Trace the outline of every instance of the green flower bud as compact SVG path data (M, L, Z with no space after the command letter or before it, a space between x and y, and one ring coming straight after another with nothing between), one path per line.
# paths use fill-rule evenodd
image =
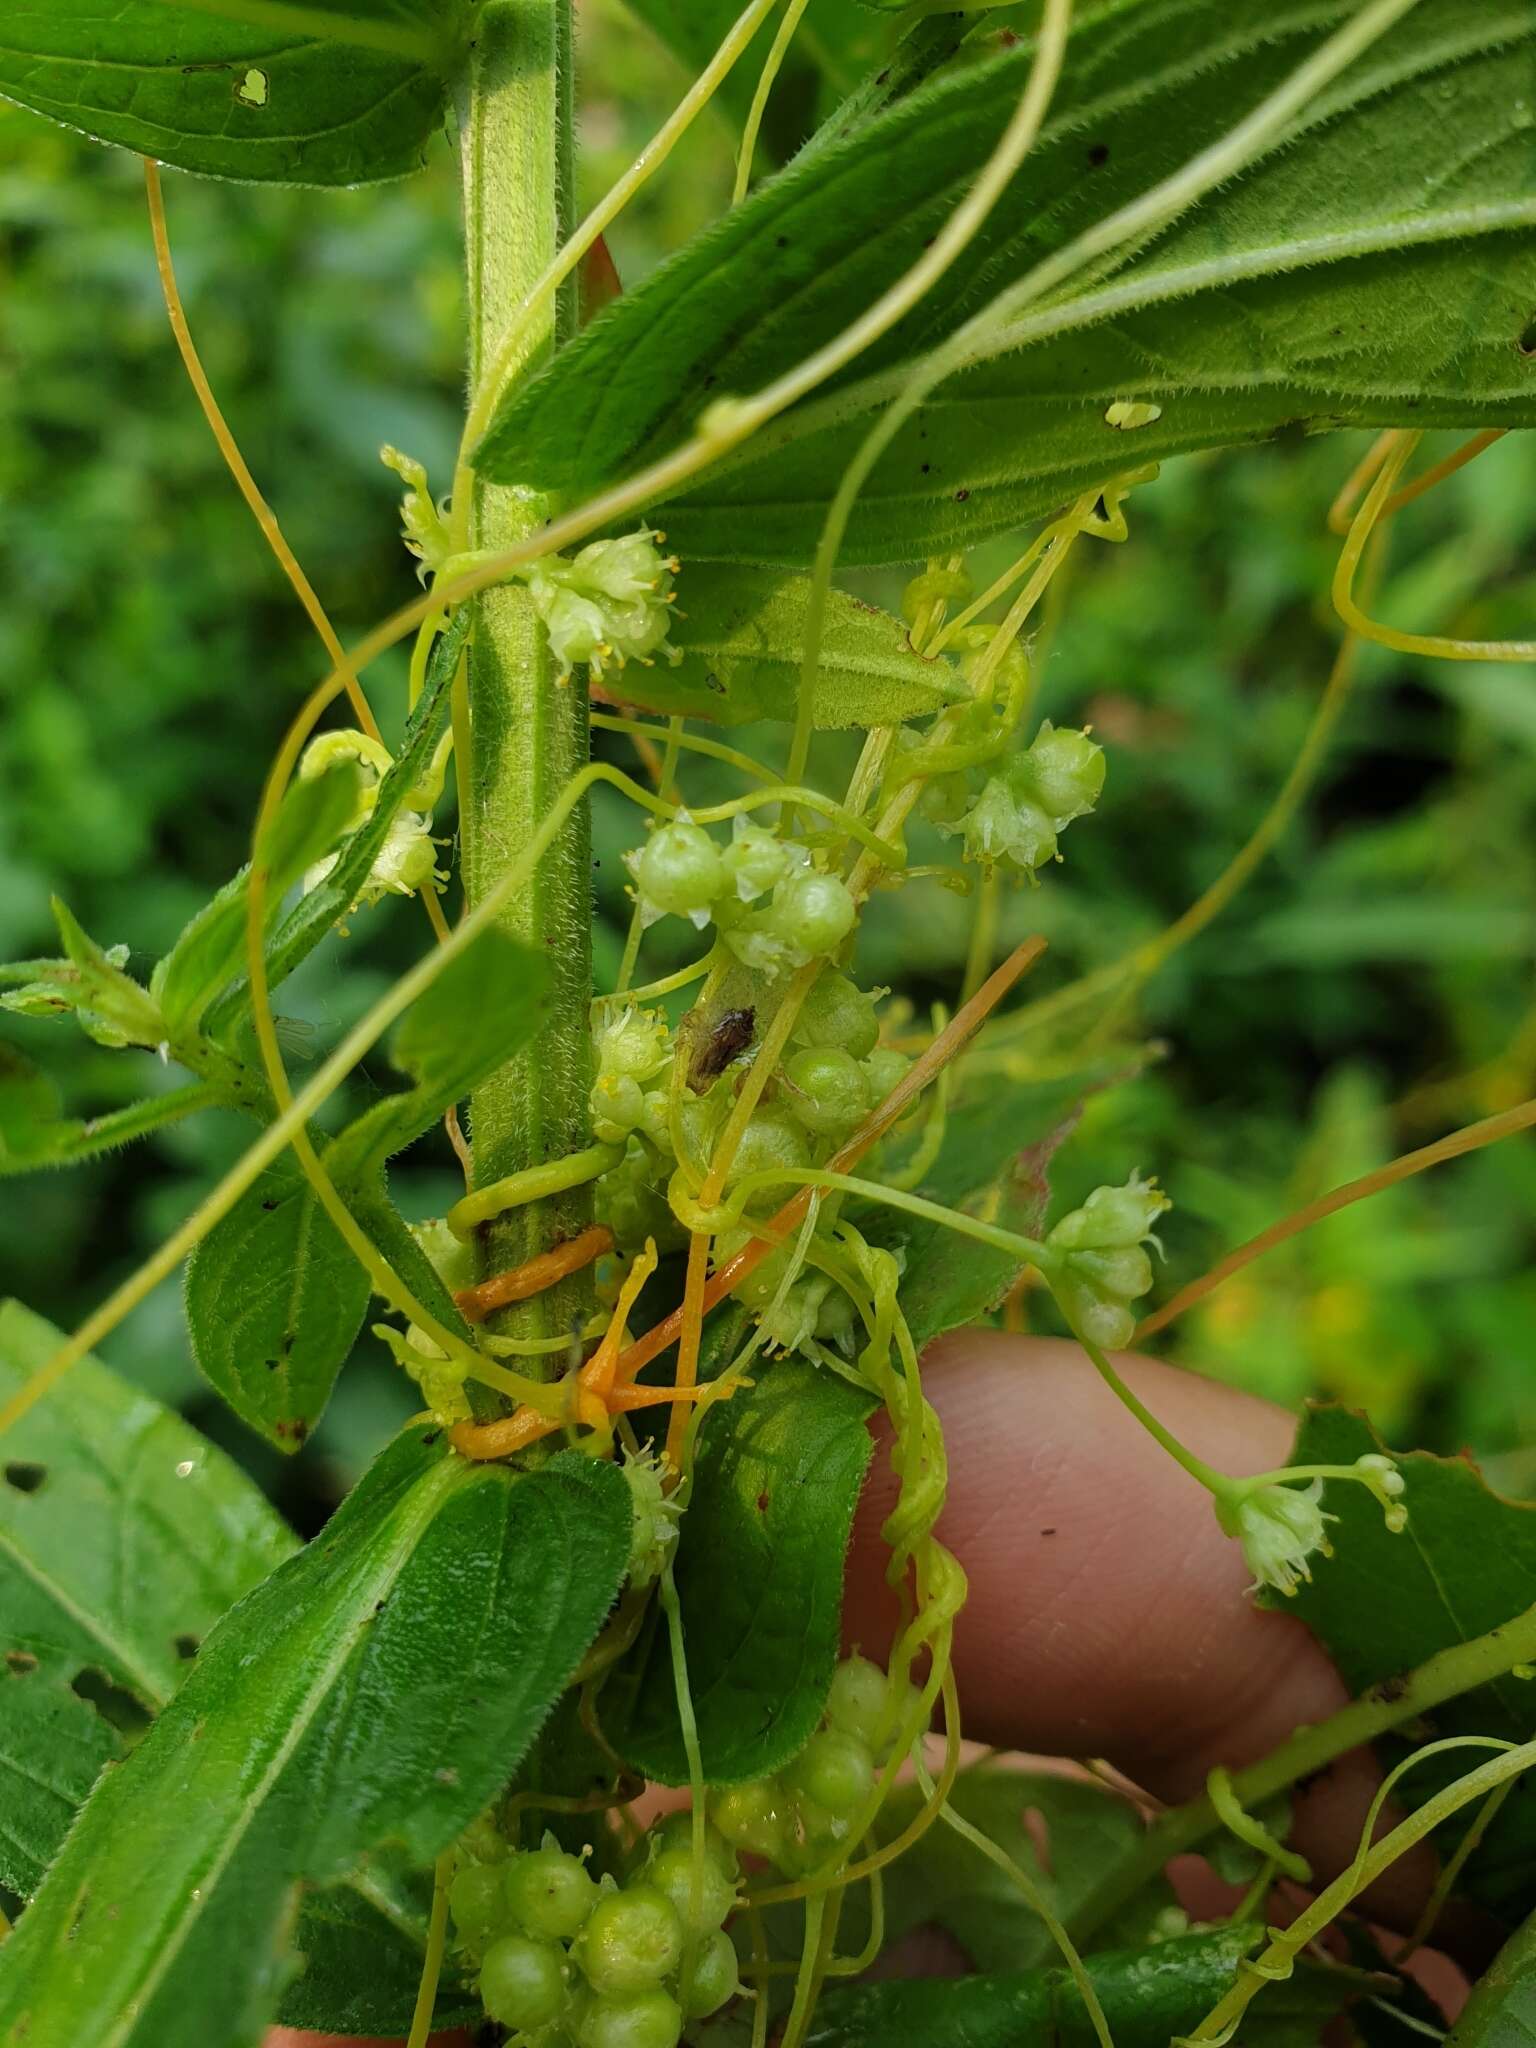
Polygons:
M763 1857L774 1864L782 1864L788 1835L789 1803L777 1778L768 1778L712 1790L709 1796L709 1818L724 1839L738 1849Z
M854 926L858 910L845 883L834 875L811 870L787 879L776 889L768 915L769 928L804 962L836 950Z
M877 1107L882 1104L903 1078L912 1064L910 1058L891 1047L875 1047L863 1064L869 1087L871 1105Z
M470 1862L458 1870L449 1886L449 1908L455 1928L466 1945L480 1948L496 1930L505 1924L508 1916L500 1867Z
M873 1755L868 1744L852 1733L838 1729L825 1729L814 1735L790 1767L786 1778L795 1790L840 1820L853 1814L872 1790L875 1777Z
M589 1093L589 1110L593 1123L593 1134L601 1143L616 1144L640 1125L645 1113L645 1097L639 1083L628 1075L600 1075Z
M717 1929L705 1936L699 1944L691 1971L681 1984L679 1993L683 2011L688 2018L706 2018L721 2008L740 1991L739 1965L735 1948L727 1933Z
M554 1846L554 1837L545 1835L545 1847L511 1857L502 1874L507 1911L527 1933L548 1940L568 1940L584 1926L599 1898L598 1887L581 1861Z
M846 1051L856 1059L864 1059L877 1045L879 1028L873 999L842 973L829 967L821 973L806 995L792 1033L797 1042L812 1046L830 1046Z
M487 1950L482 1963L479 1984L481 1997L489 2016L505 2026L524 2031L538 2030L559 2018L566 2008L568 1993L563 1952L554 1943L535 1941L516 1933L501 1937Z
M663 1990L653 1988L624 1995L600 1997L588 2002L578 2022L576 2037L578 2048L677 2048L683 2028L683 2012L674 1999Z
M683 1925L671 1901L653 1886L641 1883L599 1897L573 1951L591 1987L601 1993L621 1993L641 1990L659 1982L676 1968L683 1946Z
M658 536L645 529L626 536L593 542L581 549L571 564L572 574L587 588L618 603L655 602L669 595L678 565L675 558L663 557L657 545Z
M849 1052L835 1047L806 1047L788 1056L782 1071L787 1085L785 1099L790 1112L814 1135L835 1138L846 1136L859 1122L870 1106L869 1084L866 1072Z
M688 917L700 927L707 923L710 905L726 889L726 878L720 852L707 832L682 816L658 828L631 859L642 902L658 911Z
M1104 786L1106 765L1103 749L1080 730L1056 729L1046 720L1032 744L1015 766L1016 786L1032 795L1059 830L1069 821L1093 811Z
M690 1847L679 1844L663 1848L649 1860L645 1870L645 1880L668 1898L685 1927L691 1922L696 1933L719 1928L735 1904L735 1885L720 1866L707 1855L703 1859L698 1909L696 1916L693 1907L694 1858Z
M878 1738L888 1706L890 1687L886 1672L866 1658L856 1655L838 1665L833 1675L825 1712L829 1727L857 1738L872 1749Z
M1049 1233L1049 1243L1060 1251L1109 1250L1138 1245L1150 1237L1154 1223L1172 1204L1152 1180L1133 1175L1124 1186L1095 1188L1081 1207L1062 1217Z

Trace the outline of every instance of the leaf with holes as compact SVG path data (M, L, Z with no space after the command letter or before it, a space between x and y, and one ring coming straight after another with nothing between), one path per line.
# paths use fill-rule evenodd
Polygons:
M169 1700L217 1619L294 1550L294 1539L248 1478L223 1454L176 1416L89 1358L7 1432L0 1449L0 1628L0 1885L29 1897L102 1764L124 1753L122 1722L142 1721ZM0 1304L0 1400L14 1395L63 1341L61 1333L15 1301Z
M1227 180L1156 238L1080 274L968 342L963 361L879 464L855 510L844 554L853 561L907 560L973 541L1159 456L1260 438L1284 424L1402 423L1516 426L1536 422L1536 363L1517 346L1536 295L1525 110L1536 95L1536 23L1522 0L1424 0L1278 133L1243 175ZM618 302L539 375L508 395L480 453L485 473L584 495L685 444L709 400L756 391L834 338L921 255L996 143L1034 61L1029 41L928 84L898 106L780 174ZM856 439L922 356L1084 230L1152 191L1276 91L1354 10L1347 0L1279 0L1259 12L1212 0L1135 0L1082 17L1040 142L940 286L833 382L654 512L686 558L805 562ZM1129 431L1115 399L1142 401ZM1447 151L1447 119L1465 146Z
M461 62L469 11L455 0L351 0L260 0L248 10L224 0L14 0L5 10L4 48L0 50L0 95L103 142L121 145L182 169L219 178L320 186L350 185L404 175L419 168L446 115L453 78Z
M1330 1530L1333 1556L1312 1561L1312 1578L1285 1607L1301 1616L1323 1643L1352 1693L1391 1685L1436 1652L1489 1631L1536 1604L1536 1507L1503 1499L1489 1490L1471 1461L1413 1453L1398 1460L1406 1483L1407 1528L1397 1536L1386 1530L1380 1508L1361 1486L1329 1483L1324 1505L1338 1520ZM1536 1880L1536 1784L1519 1779L1463 1873L1457 1887L1511 1924L1524 1913ZM1509 1675L1434 1708L1414 1731L1411 1747L1430 1737L1474 1735L1526 1741L1536 1707L1529 1681ZM1292 1462L1346 1464L1383 1448L1365 1420L1341 1407L1309 1410L1295 1444ZM1454 1752L1415 1768L1395 1796L1404 1808L1418 1804L1478 1760L1474 1752ZM1382 1746L1396 1758L1408 1750L1391 1740Z
M186 1683L127 1760L101 1780L38 1894L0 1953L0 2038L26 2038L30 2048L204 2048L254 2045L292 1968L288 1931L298 1882L343 1882L369 1853L393 1844L418 1864L442 1851L502 1786L600 1626L625 1572L631 1521L628 1490L614 1468L566 1454L527 1476L446 1456L438 1431L410 1429L381 1456L320 1537L238 1605L208 1638Z
M810 578L780 572L704 565L690 570L679 592L687 613L679 617L671 635L683 658L678 666L627 667L610 689L615 700L660 712L707 719L731 727L759 720L794 720L805 644L805 618ZM821 730L894 724L932 714L972 694L951 663L914 654L903 621L834 589L829 593L815 691L815 725Z
M297 1163L290 1156L266 1170L192 1252L186 1270L184 1305L193 1352L201 1372L241 1419L285 1453L299 1449L318 1420L361 1327L372 1283L325 1213Z
M690 1682L706 1776L713 1782L741 1781L774 1771L803 1746L818 1722L838 1653L843 1572L853 1513L873 1448L865 1424L874 1399L826 1372L789 1357L714 1409L703 1427L692 1494L674 1566L684 1628ZM679 1731L668 1637L658 1627L642 1674L631 1722L621 1745L628 1759L650 1776L677 1785L689 1776Z

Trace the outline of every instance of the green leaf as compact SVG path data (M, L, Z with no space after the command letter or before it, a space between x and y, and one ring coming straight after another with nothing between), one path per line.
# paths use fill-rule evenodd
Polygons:
M0 95L108 144L115 143L188 171L230 179L322 186L351 185L403 175L419 168L444 120L466 20L464 8L434 0L112 0L17 0L6 10L5 47L0 52Z
M1060 1918L1068 1920L1105 1874L1137 1853L1146 1830L1132 1804L1093 1782L988 1763L961 1772L950 1799L951 1807L1026 1869ZM886 1940L890 1944L924 1923L944 1926L980 1971L1030 1968L1056 1960L1052 1938L1013 1878L949 1827L935 1826L885 1872ZM1171 1887L1160 1875L1117 1917L1100 1946L1128 1947L1154 1939L1157 1916L1176 1902ZM924 1803L917 1787L901 1787L883 1810L876 1830L882 1842L895 1839ZM860 1928L845 1921L845 1942L856 1948Z
M31 1065L0 1044L0 1177L100 1156L219 1100L216 1088L196 1082L89 1119L61 1118L40 1113L50 1099L58 1106L53 1084L34 1085L26 1080L20 1068ZM34 1084L45 1079L33 1068Z
M998 1975L877 1982L825 1994L807 2038L808 2048L924 2048L1019 2048L1091 2048L1097 2037L1068 1971L1059 1966ZM1232 1985L1239 1960L1254 1948L1260 1930L1229 1929L1167 1940L1152 1947L1101 1952L1085 1962L1118 2048L1165 2048L1171 2037L1187 2034ZM1288 2036L1291 2041L1316 2041L1322 2024L1364 1978L1355 1973L1302 1965L1287 1984L1265 1988L1242 2035L1257 2048L1269 2028L1304 2019L1309 2028Z
M567 1454L529 1476L444 1456L437 1431L410 1430L385 1452L318 1539L239 1604L207 1641L187 1682L127 1761L102 1779L33 1903L0 1953L0 2030L39 2048L71 2048L84 2039L108 2048L246 2048L257 2041L291 1966L287 1934L298 1882L339 1883L370 1853L393 1844L418 1863L438 1854L502 1786L599 1627L623 1576L630 1538L629 1493L614 1470Z
M449 721L451 687L471 627L473 607L460 607L433 646L423 687L395 756L395 764L380 783L372 811L342 847L337 863L325 880L301 898L274 934L267 951L268 986L276 988L352 910L393 821L429 768L435 749ZM222 1037L249 1009L249 986L241 973L208 1012L205 1027L211 1036Z
M1047 1219L1050 1165L1056 1151L1074 1129L1089 1095L1138 1073L1148 1056L1121 1051L1062 1076L1039 1082L1009 1081L993 1077L967 1084L962 1066L959 1099L948 1112L944 1144L935 1166L916 1191L927 1198L980 1216L1028 1236L1040 1237ZM995 1309L1018 1276L1022 1264L1010 1254L981 1244L947 1227L873 1205L859 1214L859 1225L870 1241L904 1253L901 1302L915 1341L920 1348L947 1331L974 1323Z
M168 1036L195 1028L207 1006L240 970L245 952L249 869L242 869L187 925L168 954L156 966L150 991L158 1000ZM355 814L362 780L355 763L342 761L322 775L295 781L287 792L260 850L268 876L268 910L275 917L283 896L311 866L336 846Z
M1536 1604L1536 1507L1503 1499L1489 1490L1470 1461L1413 1453L1399 1458L1409 1522L1398 1536L1387 1531L1380 1508L1361 1486L1329 1483L1324 1504L1339 1519L1329 1531L1334 1555L1312 1561L1313 1577L1285 1607L1301 1616L1322 1642L1352 1694L1387 1687L1437 1651L1489 1631ZM1517 1783L1464 1872L1458 1888L1511 1923L1523 1913L1536 1880L1536 1789L1524 1778ZM1528 1740L1535 1703L1530 1681L1508 1676L1436 1707L1414 1731L1413 1747L1434 1736L1490 1735L1517 1742ZM1341 1408L1315 1408L1303 1420L1292 1457L1296 1463L1347 1463L1383 1447L1364 1419ZM1478 1760L1470 1750L1433 1760L1409 1774L1397 1795L1400 1805L1416 1805ZM1407 1751L1389 1743L1394 1757Z
M277 2015L284 2025L321 2032L400 2039L410 2031L423 1960L422 1922L430 1902L430 1883L420 1883L409 1932L356 1888L346 1887L307 1894L294 1932L294 1944L303 1957L303 1971L285 1990ZM476 2022L484 2015L480 1999L461 1982L450 1960L444 1971L433 2019L437 2027Z
M679 592L686 614L679 617L672 638L684 657L679 666L627 667L612 693L626 703L732 726L763 720L793 720L804 652L804 622L810 579L781 572L707 566L690 568ZM820 730L892 724L932 714L971 694L952 664L913 653L903 621L834 589L830 592L820 653L815 722Z
M924 408L875 471L849 531L847 560L910 559L1001 528L1159 455L1259 438L1283 424L1337 425L1381 421L1514 426L1536 420L1536 362L1519 347L1536 289L1523 109L1536 89L1536 25L1518 0L1425 0L1327 90L1245 175L1228 181L1142 250L1057 289L1047 307L1027 309ZM933 83L830 148L798 161L617 303L541 374L508 397L478 459L485 474L584 496L684 442L711 398L754 391L831 338L916 259L982 165L1016 103L1033 56L1028 43ZM1169 176L1277 88L1352 10L1344 1L1282 0L1258 13L1213 0L1134 0L1081 20L1044 134L974 242L930 297L820 398L809 401L656 514L686 558L805 561L856 434L899 384L901 370L1073 236ZM1162 418L1131 432L1105 418L1117 397L1161 404ZM1478 146L1448 156L1446 119Z
M1471 1996L1446 2041L1446 2048L1530 2048L1536 2041L1536 1916L1523 1922L1473 1988Z
M293 1538L247 1476L184 1421L89 1358L5 1434L0 1482L0 1883L23 1897L31 1894L103 1763L124 1753L124 1736L108 1715L116 1688L123 1704L154 1712L172 1696L220 1615L294 1551ZM13 1300L0 1305L0 1400L15 1394L63 1341L61 1333Z
M361 1182L436 1122L452 1106L539 1034L545 1019L551 971L543 957L496 929L487 929L453 961L403 1016L390 1046L391 1062L414 1081L413 1088L380 1100L338 1136L327 1154L327 1163L346 1186Z
M372 1283L321 1207L307 1179L291 1156L268 1169L196 1247L187 1264L184 1303L194 1357L205 1377L240 1418L280 1450L298 1451L323 1412L364 1319Z
M757 1382L720 1405L703 1427L692 1495L674 1563L693 1700L706 1775L712 1783L747 1780L777 1769L801 1748L817 1726L837 1657L844 1565L854 1510L873 1447L864 1423L875 1401L829 1373L792 1358L759 1366ZM628 1760L649 1776L676 1785L689 1773L679 1733L669 1643L659 1628L653 1638L623 1748Z
M767 111L767 144L781 156L788 156L803 139L808 107L820 77L845 90L855 82L860 65L871 61L881 36L854 0L820 0L790 48ZM675 51L690 74L702 70L713 56L742 10L733 0L628 0L629 9ZM738 124L750 103L768 44L768 36L762 31L734 68L723 89L725 104Z

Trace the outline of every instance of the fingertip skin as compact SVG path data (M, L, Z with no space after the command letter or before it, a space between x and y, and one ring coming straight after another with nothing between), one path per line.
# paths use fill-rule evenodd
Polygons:
M1194 1787L1212 1762L1236 1763L1264 1753L1299 1724L1332 1713L1347 1698L1341 1682L1306 1630L1291 1618L1254 1607L1241 1552L1216 1525L1208 1494L1165 1454L1107 1388L1075 1344L974 1330L943 1341L925 1359L924 1386L944 1424L950 1472L948 1501L937 1531L967 1570L971 1593L956 1630L955 1667L969 1732L986 1741L1063 1754L1112 1756L1176 1797ZM1189 1447L1219 1469L1250 1473L1283 1464L1294 1426L1271 1405L1151 1360L1126 1360L1132 1387ZM848 1610L848 1636L885 1647L896 1608L884 1584L879 1528L896 1497L889 1465L879 1457L858 1516Z

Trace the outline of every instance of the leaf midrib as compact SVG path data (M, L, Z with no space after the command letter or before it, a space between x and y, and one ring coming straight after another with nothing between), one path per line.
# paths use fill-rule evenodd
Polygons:
M257 1784L241 1804L239 1822L224 1835L217 1855L184 1899L181 1912L157 1947L150 1972L136 1987L115 2027L98 2038L100 2048L120 2048L131 2039L143 2011L190 1938L206 1905L210 1905L235 1854L310 1729L324 1699L328 1697L357 1648L355 1631L342 1627ZM378 1568L371 1580L374 1593L386 1595L412 1554L424 1530L468 1474L456 1461L445 1461L419 1478L397 1511L396 1537L386 1556L375 1560ZM371 1579L362 1572L348 1581L336 1601L336 1609L355 1602Z

